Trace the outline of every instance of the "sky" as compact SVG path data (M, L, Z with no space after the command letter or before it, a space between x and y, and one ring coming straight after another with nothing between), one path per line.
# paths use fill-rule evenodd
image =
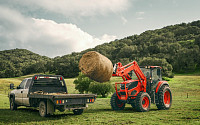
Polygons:
M200 20L200 0L0 0L0 51L18 48L21 49L27 49L38 54L50 57L62 56L74 52L79 52L86 49L91 48L104 43L108 43L116 39L121 39L125 37L144 32L147 30L152 30L175 24L192 22L193 21Z

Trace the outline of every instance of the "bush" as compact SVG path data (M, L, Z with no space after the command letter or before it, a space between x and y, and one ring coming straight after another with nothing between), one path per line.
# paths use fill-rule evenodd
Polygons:
M91 84L89 86L89 91L95 94L100 95L103 97L107 97L109 93L113 92L114 89L110 82L98 83L100 82L91 82Z
M79 91L80 93L84 93L84 92L88 93L89 89L89 86L92 81L92 80L84 75L80 72L79 73L79 77L78 75L77 79L75 79L73 83L75 84L75 89Z

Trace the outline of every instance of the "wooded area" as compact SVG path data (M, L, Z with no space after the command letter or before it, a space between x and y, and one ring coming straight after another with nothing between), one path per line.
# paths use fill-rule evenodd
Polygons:
M173 76L172 71L175 73L182 73L198 71L200 70L200 20L186 24L186 23L169 26L160 29L145 31L139 35L135 35L131 36L118 40L113 41L99 45L94 48L88 49L81 52L74 52L70 54L60 57L56 57L52 59L47 57L36 54L24 49L19 49L0 51L0 77L14 77L33 73L44 72L48 71L52 73L63 75L65 77L74 77L78 76L79 70L78 66L81 56L85 53L89 51L96 51L100 53L109 58L112 62L114 64L121 61L124 65L134 60L135 60L141 65L159 65L163 67L163 74L166 76L171 77Z

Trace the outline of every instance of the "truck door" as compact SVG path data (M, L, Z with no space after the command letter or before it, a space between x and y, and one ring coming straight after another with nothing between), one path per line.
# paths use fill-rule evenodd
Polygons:
M23 105L28 106L30 106L29 102L29 98L27 97L29 89L32 79L27 79L27 81L23 90L21 91L23 91L22 94L22 101Z
M25 82L26 84L27 79L24 79L17 88L16 92L15 93L15 101L18 105L22 105L22 99L23 95L22 95L24 87L25 87Z

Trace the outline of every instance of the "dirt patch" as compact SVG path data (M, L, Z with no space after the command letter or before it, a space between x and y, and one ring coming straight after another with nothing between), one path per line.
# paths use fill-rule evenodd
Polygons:
M99 53L95 51L91 51L86 53L82 56L82 57L79 62L79 68L82 72L84 74L93 80L97 81L98 82L104 82L109 81L112 75L113 71L113 65L111 61L106 57Z

